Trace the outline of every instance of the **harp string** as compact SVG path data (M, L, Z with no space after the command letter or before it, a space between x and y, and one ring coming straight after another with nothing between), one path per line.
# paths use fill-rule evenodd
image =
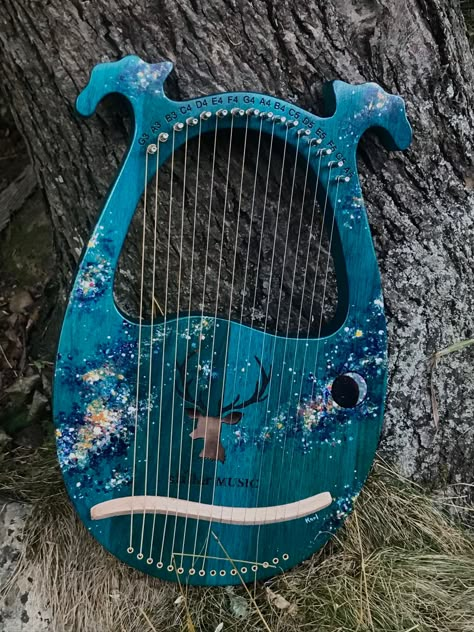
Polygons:
M316 180L314 188L308 243L305 262L303 284L298 321L297 331L300 332L306 286L308 278L308 273L309 259L311 251L312 234L317 213L318 205L318 192L320 177L322 157L322 153L320 153L316 175ZM299 388L296 392L301 393L303 386L304 377L307 352L307 346L305 346L305 350L303 358L302 371ZM315 272L314 286L312 293L312 299L314 302L314 297L319 264L319 255L318 257ZM306 339L309 338L311 323L312 305L311 307L308 320L308 328L306 334ZM296 365L297 349L296 344L293 357L292 366ZM281 478L278 484L278 488L276 497L279 498L281 490ZM290 415L291 403L289 403L286 415L288 418ZM286 436L284 437L283 452L286 446ZM293 275L293 285L295 277Z
M215 172L216 154L219 118L216 115L215 120L212 161L208 211L206 244L204 268L203 288L202 293L201 312L200 314L201 324L204 317L205 301L205 296L207 277L208 258L209 252L210 231L212 212ZM199 382L199 374L201 358L202 344L201 336L199 336L198 353L197 358L195 383L194 402L197 402ZM199 512L195 525L195 531L192 561L191 567L193 571L196 559L196 554L199 525ZM202 459L201 467L200 480L203 481L205 459ZM202 497L202 483L199 487L199 495L198 502L201 503Z
M188 335L191 325L192 299L192 290L194 267L195 239L198 200L199 178L201 150L201 140L202 118L199 117L197 156L194 197L191 255L189 288L188 319ZM186 498L189 502L191 487L191 476L194 441L191 441L190 452L188 467L188 482ZM188 364L189 344L190 336L186 336L186 348L184 370L184 376L187 375ZM184 554L185 543L188 521L188 517L186 515L184 522L181 550ZM183 407L181 423L182 423L182 433L184 428L186 410L184 400L183 401ZM183 566L183 554L181 558L180 566Z
M181 228L179 252L178 291L177 307L176 312L178 319L179 317L181 302L181 280L183 256L184 232L185 209L186 199L187 162L188 152L188 133L189 127L185 124L184 168L183 166L183 188L181 210ZM172 399L173 403L172 410L172 418L170 439L169 456L168 485L168 496L170 495L169 491L171 478L171 461L173 437L173 431L175 411L176 380L179 328L177 319L176 324L175 353L174 364L173 394ZM182 406L183 410L181 427L179 451L178 466L178 478L181 471L183 444L184 414L184 400ZM176 539L177 519L177 513L175 515L171 551L173 553ZM177 496L179 496L179 482L177 488Z
M273 240L271 270L268 285L268 291L266 307L266 311L260 356L263 363L263 357L266 340L266 335L268 322L269 296L271 289L271 280L273 268L279 216L281 207L281 201L288 143L288 137L289 127L287 126L285 132L281 167L279 183L278 197ZM252 313L255 314L257 287L259 273L263 239L268 190L271 165L271 160L269 160L267 171L265 190L265 202L262 217L262 221L260 233L259 250L257 265L257 271L253 302ZM249 336L249 345L245 357L249 357L251 353L252 336ZM248 371L246 371L244 383L244 393L247 389L248 377ZM275 123L273 120L270 153L273 144L274 127ZM261 373L258 380L260 384ZM245 510L245 518L248 517ZM263 443L262 450L261 459L263 452Z
M156 269L156 251L157 247L158 211L159 202L158 197L159 193L160 141L159 136L156 143L157 147L156 158L155 185L154 216L154 247L152 292L151 303L151 321L150 344L150 378L151 380L154 336L154 311L155 291ZM160 449L161 425L160 423L158 428L157 455L157 463L155 475L155 496L158 496L158 485L159 479L158 475L160 462ZM153 547L155 535L157 508L155 507L153 514L148 561L152 560ZM148 411L150 411L151 405L150 401L151 393L151 385L149 382L148 403Z
M163 397L164 385L165 363L167 335L168 311L169 283L170 252L171 246L171 232L174 182L175 144L176 131L173 127L172 136L171 159L171 168L169 192L168 219L168 233L166 257L165 297L163 324L163 343L160 390L159 427L161 429L163 418ZM163 552L168 519L168 508L165 515L160 553L158 565L163 566ZM168 480L168 497L169 495L169 478ZM160 450L160 444L158 444L157 449Z
M283 380L280 380L276 407L277 413L280 409L281 403L281 398L283 390ZM290 320L289 316L288 317L285 341L284 345L283 358L286 358ZM297 257L301 235L301 229L303 213L301 213L298 236L298 242L296 252L295 265L297 261ZM284 460L287 438L287 433L285 433L283 441L282 452L282 461ZM294 361L288 369L291 373L291 381L293 384L293 374L295 363ZM289 309L289 314L291 313L292 302L294 294L292 285L291 291L291 295ZM283 282L280 283L279 305L282 297ZM278 490L276 497L279 498L280 490L281 478L280 478ZM285 247L287 244L289 235L287 230ZM273 452L270 470L273 466L273 462L274 454ZM295 278L295 270L293 276L293 285ZM306 169L306 179L308 175L308 169ZM304 200L304 198L301 210L303 212ZM289 408L286 416L289 417ZM306 166L309 167L309 160ZM309 249L311 244L309 240ZM296 333L299 334L299 328ZM304 295L304 287L303 289L303 297ZM290 402L291 400L291 392L290 394Z
M328 253L325 271L325 277L318 330L318 338L320 338L323 325L327 283L330 261L330 256L334 232L335 218L338 202L340 181L338 177L336 187L335 202L332 214L329 233L328 248ZM331 184L331 177L333 165L329 164L328 171L328 179L325 198L321 231L318 249L318 266L316 269L318 272L324 232L324 228L327 222L327 216L329 200L329 191ZM305 351L303 363L303 367L301 379L300 392L303 384L306 367L307 347L305 347ZM289 478L293 470L295 447L293 443L291 452L289 472ZM312 370L313 374L317 376L319 345L316 352L315 362ZM311 305L311 310L315 297L317 277L315 277L312 290ZM308 337L311 324L309 322L308 329Z
M153 248L152 280L151 303L149 351L148 376L147 411L146 432L146 447L145 470L144 495L147 495L148 479L149 446L150 440L150 422L152 409L151 396L153 380L152 376L153 362L153 338L154 316L154 300L155 292L156 270L157 232L158 208L157 200L158 184L159 144L159 140L157 138L156 149L156 155L157 167L155 175L155 190ZM144 508L142 515L142 522L140 539L139 556L143 558L144 530L145 532L146 513ZM147 148L147 157L150 152ZM147 190L143 195L147 196Z
M258 287L258 281L260 270L262 252L263 236L267 205L271 166L273 154L273 148L275 120L272 120L272 125L270 135L270 142L268 162L266 176L265 190L263 204L260 235L259 244L259 248L257 260L257 267L255 277L255 283L252 306L250 314L250 318L253 324L254 317L255 317L257 297ZM288 126L286 130L284 142L283 163L284 165L286 152L288 131ZM246 379L244 385L244 391L246 391L247 384L248 372L246 372ZM251 337L249 340L249 345L246 357L250 354ZM278 205L279 207L281 196L281 182L280 187Z
M265 182L265 189L263 203L260 233L258 258L257 259L257 269L255 279L255 283L251 313L251 319L255 313L256 300L259 274L261 260L263 236L266 214L271 167L273 158L274 134L275 120L272 120L272 125L270 135L270 140L269 151ZM242 297L242 304L240 318L240 322L242 325L246 293L246 284L248 276L249 258L251 240L252 222L254 213L257 175L258 175L258 165L257 163L255 173L252 199L251 220L249 226L248 244L246 257L244 291ZM250 354L252 339L250 334L247 351L243 357L248 358ZM258 151L260 156L260 143L262 130L263 114L262 115L259 133L259 138ZM246 370L243 391L245 393L247 389L248 379L248 372ZM240 336L239 338L236 357L237 362L240 356L239 352L240 346ZM285 152L288 131L287 127L285 138ZM234 393L236 381L234 379Z
M247 115L244 136L241 170L240 171L240 179L235 236L233 247L233 259L230 294L228 312L228 320L230 324L232 314L233 298L238 246L241 215L243 187L247 150L248 128L249 118ZM226 380L223 378L220 399L220 405L218 413L220 419L222 419L224 404L224 396ZM226 336L224 370L227 371L227 365L231 326L228 326ZM217 460L216 462L215 473L213 485L212 500L212 504L214 503L217 469ZM232 393L232 402L235 397L235 389ZM224 510L222 506L221 513L221 519Z
M309 144L307 153L301 203L299 213L299 217L297 241L295 252L289 308L287 317L286 334L283 358L286 357L287 344L290 326L290 321L293 297L293 291L296 273L304 215L304 210L306 195L311 155L311 147ZM285 254L280 285L278 314L275 329L275 333L278 329L278 320L280 313L280 308L282 297L284 272L286 257L286 251L288 243L292 203L293 198L298 156L299 143L300 137L298 138L292 185L292 191L290 203L290 213L288 219L285 246ZM256 555L255 559L258 560L261 525L259 525L257 530L256 545ZM283 381L283 375L279 383L278 401L276 409L278 411L280 407ZM262 449L260 461L259 480L261 478L263 463L263 449ZM260 487L257 492L256 506L258 506L260 495ZM264 426L267 420L268 410L265 415ZM266 493L268 498L270 489L268 486ZM282 454L282 462L284 458L284 448ZM299 334L299 324L296 333ZM271 360L273 364L274 353ZM275 498L279 498L278 492ZM294 361L290 368L294 366ZM273 454L272 459L273 464Z
M135 413L134 436L133 461L132 472L132 500L135 494L136 463L138 432L139 400L140 392L140 369L141 357L142 333L144 286L145 245L147 208L148 165L149 154L147 150L145 156L144 193L143 214L142 219L143 223L141 248L142 248L141 264L140 287L139 321L138 330L137 366L136 389ZM133 553L133 536L134 520L133 501L130 517L129 553Z
M256 189L260 160L261 144L263 120L263 116L261 114L258 135L255 168L253 180L253 186L249 225L247 240L247 247L245 260L243 286L241 295L242 297L239 320L240 326L238 330L237 350L235 356L237 360L240 356L241 335L242 329L245 300L247 292L247 282L251 243L251 239L254 217L256 194ZM237 368L235 366L232 393L235 395L237 379ZM271 153L269 159L269 164L271 161Z
M292 216L293 204L298 160L299 156L299 147L301 136L298 134L293 165L293 171L288 209L288 215L286 227L285 242L282 267L281 268L281 277L276 319L275 320L275 332L277 332L279 323L280 315L284 273L286 262L288 241ZM285 144L284 156L280 180L280 185L279 196L276 215L274 232L271 264L268 285L264 333L267 332L270 301L270 294L273 280L276 246L279 220L281 208L281 196L285 166L285 160L287 144ZM260 451L260 458L259 477L260 479L263 466L265 441L263 439ZM275 357L276 344L272 345L270 366L273 366ZM266 406L263 424L264 429L267 423L269 409ZM260 527L258 527L257 534L256 555L255 560L258 560L258 536L260 533ZM266 339L264 335L262 345L262 358ZM283 371L280 377L279 390L284 378ZM260 489L257 493L256 505L260 496ZM288 129L284 140L287 141ZM268 487L267 494L270 492ZM286 340L285 342L285 351L286 349ZM273 454L272 456L272 465L273 463Z
M211 364L209 378L209 387L207 393L207 397L206 414L209 414L209 410L211 394L211 381L214 368L214 358L216 331L218 312L220 286L221 282L222 262L226 220L230 170L234 124L234 116L231 115L230 133L228 150L226 176L224 200L222 218L222 227L220 244L216 296L213 329L213 334L211 346ZM212 522L209 522L205 544L205 552L203 557L201 570L204 570L204 566L206 562L208 545L211 532ZM218 459L216 453L211 501L211 505L214 505ZM224 382L227 362L227 349L226 347L222 378ZM206 445L207 433L207 423L205 429L204 445Z

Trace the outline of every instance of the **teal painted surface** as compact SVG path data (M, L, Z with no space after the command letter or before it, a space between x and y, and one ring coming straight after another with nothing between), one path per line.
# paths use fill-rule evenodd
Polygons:
M225 93L177 103L166 98L162 84L172 67L170 63L147 64L134 56L97 66L77 101L78 113L89 117L105 94L118 91L129 99L134 111L135 125L130 147L83 256L70 297L59 344L55 378L54 405L59 460L69 494L83 522L98 541L121 560L142 571L175 582L177 568L182 568L181 581L210 585L240 583L213 532L233 560L245 581L267 578L298 563L323 546L348 515L371 467L382 424L387 368L386 331L380 280L356 167L356 144L368 127L378 127L387 150L406 149L412 137L403 102L374 84L354 86L337 81L327 86L326 101L331 115L322 119L280 99L252 93ZM288 134L288 141L296 146L296 130L302 126L310 130L309 140L322 138L320 147L334 150L321 161L344 160L343 167L321 170L321 186L327 191L331 209L336 207L334 254L341 287L337 330L323 338L310 340L275 336L212 315L176 317L143 327L138 406L138 430L135 436L137 376L138 325L120 314L113 300L113 276L128 228L143 191L145 151L161 131L171 133L173 124L202 112L235 107L256 108L298 120L299 126ZM292 502L329 490L334 500L330 507L312 516L272 525L239 526L142 513L96 521L90 519L90 508L101 501L146 493L238 507L267 506ZM239 424L222 423L221 439L226 461L201 459L203 440L189 438L197 423L186 412L192 402L182 400L183 385L177 365L192 378L198 361L204 369L190 388L198 393L203 415L218 416L223 404L250 397L262 375L257 360L271 378L262 400L243 408ZM330 393L334 378L354 372L365 385L358 404L351 409L336 406ZM316 169L316 147L301 141L300 152L312 151L311 166ZM160 146L160 162L168 160L171 142ZM150 400L148 396L150 348L153 355ZM215 117L202 124L202 132L214 129ZM349 175L351 181L337 183L334 177ZM249 120L249 130L259 125L255 116ZM244 125L245 117L234 118L234 126ZM283 138L285 128L275 126L275 132ZM135 487L131 487L135 449ZM127 553L132 528L133 553ZM189 139L198 131L189 127Z

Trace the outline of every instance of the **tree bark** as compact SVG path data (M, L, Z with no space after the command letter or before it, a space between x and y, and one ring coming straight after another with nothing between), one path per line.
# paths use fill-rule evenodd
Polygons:
M371 136L363 141L359 152L361 177L383 280L390 335L391 376L382 447L410 476L439 485L473 482L474 426L472 419L474 392L470 368L474 355L469 350L445 357L435 374L434 386L439 406L439 429L435 428L430 396L429 358L436 350L473 335L474 170L473 166L474 92L474 61L465 32L464 23L457 0L328 0L317 2L260 0L221 3L215 0L132 1L128 0L65 1L1 0L0 41L5 88L47 198L64 279L72 273L126 145L127 132L121 112L102 106L99 115L83 122L74 115L74 101L96 63L134 53L150 62L168 59L175 62L175 70L165 86L170 98L181 99L227 90L249 90L263 92L295 102L309 110L319 112L322 81L338 78L355 83L374 81L405 98L414 132L414 142L409 152L388 155Z

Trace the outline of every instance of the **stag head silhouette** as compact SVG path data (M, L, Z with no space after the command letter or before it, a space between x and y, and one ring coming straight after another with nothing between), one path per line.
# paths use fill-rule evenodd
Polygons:
M183 388L178 385L177 391L189 407L185 408L187 415L197 421L197 427L189 434L192 439L204 439L204 446L200 453L200 458L216 461L225 462L225 450L221 442L221 429L223 423L233 425L239 423L243 415L240 411L252 404L264 401L269 396L265 394L270 381L271 369L267 374L259 359L255 356L256 361L260 369L260 374L253 393L248 399L242 401L240 394L237 394L233 402L223 406L221 397L218 404L218 416L209 415L208 406L210 402L202 402L197 386L199 367L196 368L196 373L189 378L185 363L176 364ZM196 381L193 393L191 386L192 381Z

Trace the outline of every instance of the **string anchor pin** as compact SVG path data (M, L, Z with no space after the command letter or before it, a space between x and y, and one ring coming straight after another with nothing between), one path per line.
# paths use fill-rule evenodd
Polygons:
M212 112L208 111L202 111L200 115L201 120L207 120L212 117Z
M323 149L319 149L316 153L316 155L320 156L325 155L327 156L332 154L332 150L327 148Z
M184 128L184 124L182 122L178 122L174 124L173 129L178 132L183 130Z
M219 109L218 111L217 109L216 115L220 118L222 118L228 115L228 110L224 109Z
M168 139L170 134L163 132L159 134L158 139L159 142L166 142Z
M194 117L190 117L186 119L186 124L191 127L197 125L198 123L198 119Z
M297 135L301 137L302 136L309 136L311 133L312 132L308 129L301 129L297 131Z
M149 154L153 154L157 152L157 145L155 144L149 144L147 148L147 153Z
M289 128L293 127L297 127L299 123L295 120L291 120L286 121L286 126Z
M232 116L242 116L246 113L245 112L243 109L239 108L232 108L231 111Z
M341 159L340 161L329 161L327 166L330 167L341 167L345 164L344 163Z
M245 112L246 115L249 116L259 116L260 112L258 109L252 108L248 108Z
M350 182L350 176L345 176L339 175L341 176L337 176L336 179L337 182L342 182L346 183Z
M310 146L317 146L323 143L321 138L312 138L314 139L310 139L309 142Z

